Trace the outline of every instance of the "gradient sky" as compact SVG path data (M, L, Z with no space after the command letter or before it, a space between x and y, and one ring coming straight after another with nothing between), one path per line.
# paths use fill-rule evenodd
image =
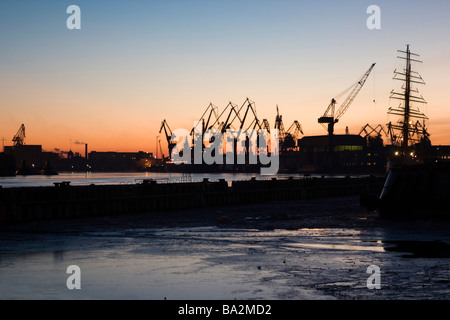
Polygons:
M5 145L12 145L11 139L23 122L26 126L27 144L42 144L45 150L51 151L55 148L83 152L83 147L75 145L75 141L87 142L91 151L155 151L155 143L161 121L166 118L173 131L176 127L190 129L211 101L222 110L230 101L240 106L247 97L255 102L259 119L267 118L273 127L277 104L287 128L295 119L300 122L306 135L326 134L325 130L317 122L332 98L360 79L373 62L377 64L359 95L335 128L336 133L344 133L346 125L355 134L367 123L374 126L397 120L387 114L388 107L397 105L397 100L389 100L389 92L401 84L392 79L394 69L403 67L395 52L410 43L412 51L420 54L424 63L416 66L427 85L418 88L429 104L421 110L430 118L428 126L433 144L450 144L450 43L447 38L450 27L450 2L446 0L420 1L405 0L389 1L211 0L117 1L113 0L29 1L0 1L0 138L5 137ZM366 27L367 7L373 3L381 7L381 30L370 30ZM66 8L73 3L81 8L81 30L68 30Z

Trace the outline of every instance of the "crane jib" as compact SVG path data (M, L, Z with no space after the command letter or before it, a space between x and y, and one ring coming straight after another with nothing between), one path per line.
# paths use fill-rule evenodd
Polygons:
M339 120L348 109L351 104L354 100L364 85L376 63L373 63L360 80L356 84L352 89L351 93L349 95L335 113L335 108L336 100L333 98L324 115L317 120L321 124L328 124L327 130L330 136L334 131L334 124L338 122Z

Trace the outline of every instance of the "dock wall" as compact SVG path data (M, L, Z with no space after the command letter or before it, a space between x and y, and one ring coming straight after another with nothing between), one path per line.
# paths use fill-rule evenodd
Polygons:
M377 193L381 191L385 179L373 177L365 178L342 178L284 179L233 181L230 187L224 179L213 183L206 179L201 182L175 183L159 183L149 180L141 184L125 185L105 185L71 186L69 182L58 183L51 187L0 188L0 223L6 223L37 220L60 219L89 217L136 213L144 213L198 208L205 207L213 207L278 201L311 199Z

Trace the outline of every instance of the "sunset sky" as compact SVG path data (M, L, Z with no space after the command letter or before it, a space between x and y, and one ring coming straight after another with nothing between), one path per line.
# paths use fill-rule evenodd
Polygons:
M331 99L359 80L373 62L377 63L363 89L334 129L337 134L344 133L346 125L355 135L367 123L374 126L397 120L387 114L388 107L397 105L398 101L389 99L390 92L401 84L392 79L394 69L403 68L403 62L397 59L397 50L405 50L407 43L424 63L415 66L427 84L418 88L428 104L420 109L430 118L428 126L433 144L450 144L450 44L448 33L450 29L450 2L446 0L421 1L407 0L386 1L214 0L114 0L28 1L0 1L0 136L8 146L21 124L25 124L28 144L41 144L46 151L57 149L85 152L75 141L88 142L90 151L138 151L155 152L156 137L162 120L166 119L172 129L183 128L190 130L211 102L222 110L230 101L240 106L247 97L255 103L259 119L267 118L273 128L277 104L287 128L296 120L300 122L306 135L327 134L317 120L325 111ZM381 7L381 30L369 30L365 24L369 16L365 11L372 3ZM68 30L66 8L73 3L81 8L81 30ZM167 154L167 146L163 138L163 151Z

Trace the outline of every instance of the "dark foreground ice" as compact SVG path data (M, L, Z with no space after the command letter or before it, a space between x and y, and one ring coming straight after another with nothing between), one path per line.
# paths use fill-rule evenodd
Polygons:
M450 299L450 223L443 221L386 221L360 208L355 197L322 200L281 202L267 204L142 215L136 215L79 220L43 222L4 227L0 231L0 299L244 299ZM70 274L66 273L69 265L78 265L81 271L81 289L68 290L66 281ZM373 265L380 267L380 289L369 289L367 268Z

